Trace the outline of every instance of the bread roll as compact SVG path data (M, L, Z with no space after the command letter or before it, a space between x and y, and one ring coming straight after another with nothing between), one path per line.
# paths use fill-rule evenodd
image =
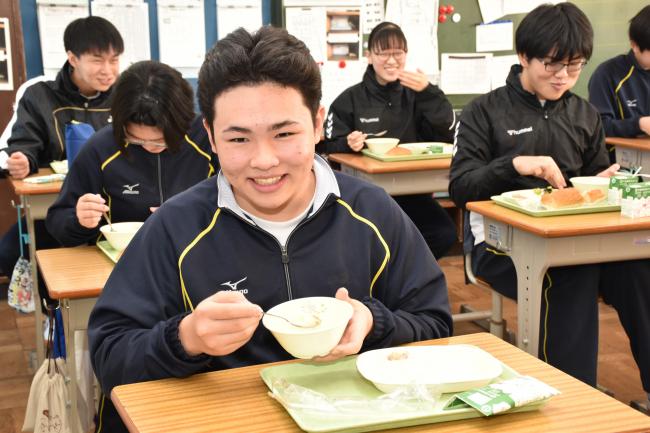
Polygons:
M566 188L559 190L554 190L550 193L546 193L541 196L541 204L550 209L555 209L578 206L584 203L585 201L583 197L577 189L573 188Z
M606 197L605 193L602 190L598 189L594 189L588 191L584 193L584 198L586 203L596 203L601 201L605 199Z
M396 156L410 155L412 154L411 150L410 150L406 148L396 146L385 153L387 154L385 155Z

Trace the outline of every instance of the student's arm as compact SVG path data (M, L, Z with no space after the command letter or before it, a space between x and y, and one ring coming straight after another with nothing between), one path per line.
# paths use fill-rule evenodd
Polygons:
M377 225L390 251L390 259L376 283L371 295L360 299L372 312L372 329L365 339L362 350L394 346L410 342L451 336L452 324L445 277L418 230L410 219L384 191L380 191L382 196L375 197L368 193L366 199L378 203L385 203L385 208Z
M46 226L51 235L65 246L77 246L96 240L99 234L99 225L88 227L89 223L81 224L77 212L77 206L80 198L87 194L101 194L103 186L99 158L94 149L95 140L91 137L86 145L82 147L68 171L60 193L55 202L48 210L46 221Z
M589 96L589 100L597 109L601 116L606 136L615 137L634 137L643 133L640 124L640 116L635 116L623 119L615 92L616 85L613 81L613 77L608 76L606 69L601 65L593 74L590 79L588 84Z
M25 155L29 162L29 173L36 173L38 169L39 154L44 151L48 138L48 123L40 116L40 111L36 105L39 101L38 90L40 83L28 88L23 96L20 100L16 112L16 121L13 126L10 138L8 140L8 146L5 150L9 155L19 152Z
M455 130L455 115L452 107L445 95L438 87L429 83L426 88L419 92L415 92L415 110L414 117L418 126L418 134L424 141L438 141L452 143Z
M354 116L352 99L349 92L347 91L337 97L331 105L324 121L324 126L323 130L324 136L324 140L319 146L319 151L326 153L350 153L355 151L348 145L348 135L354 132Z
M171 236L180 221L164 222L165 210L161 209L151 215L132 240L111 274L90 316L88 331L91 359L95 373L105 394L109 395L113 387L122 384L172 377L184 377L205 370L211 358L207 355L192 356L183 349L179 336L179 324L190 312L184 308L178 270L178 256Z
M457 126L457 132L451 166L449 192L452 199L460 207L465 208L466 203L470 201L487 200L493 195L512 189L513 181L519 175L513 164L513 160L516 155L507 155L493 158L491 148L491 121L486 111L475 101L464 109Z

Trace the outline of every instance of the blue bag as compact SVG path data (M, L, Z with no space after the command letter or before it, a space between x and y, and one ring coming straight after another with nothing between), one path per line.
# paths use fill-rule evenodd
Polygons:
M82 147L86 142L95 132L94 128L90 124L78 122L73 120L73 121L65 125L65 149L69 167L71 166L72 162Z

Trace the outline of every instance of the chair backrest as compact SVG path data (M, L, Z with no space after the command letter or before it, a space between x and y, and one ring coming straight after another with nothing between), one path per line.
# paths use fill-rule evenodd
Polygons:
M13 126L17 119L17 108L20 100L25 92L26 89L32 85L39 82L49 80L52 78L47 75L40 75L24 82L18 89L16 93L16 97L13 106L13 114L11 118L0 136L0 149L5 149L8 145L8 139L10 138Z

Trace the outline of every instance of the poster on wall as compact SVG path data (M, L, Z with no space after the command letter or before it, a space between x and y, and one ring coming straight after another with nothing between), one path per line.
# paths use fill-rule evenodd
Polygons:
M6 90L11 91L14 89L13 84L13 75L11 51L11 44L9 22L9 18L4 17L0 17L0 90Z
M151 59L149 29L149 4L142 1L122 2L118 2L114 0L93 0L91 4L91 15L103 17L112 23L118 30L122 36L124 43L124 51L120 58L120 70L122 71L134 63L139 61Z
M87 0L37 0L37 11L44 75L55 75L67 60L67 56L64 48L63 39L63 34L65 29L70 22L78 18L82 18L89 15L89 9Z
M204 9L202 0L158 0L158 26L160 61L169 65L180 71L185 78L196 78L204 59L206 49Z

